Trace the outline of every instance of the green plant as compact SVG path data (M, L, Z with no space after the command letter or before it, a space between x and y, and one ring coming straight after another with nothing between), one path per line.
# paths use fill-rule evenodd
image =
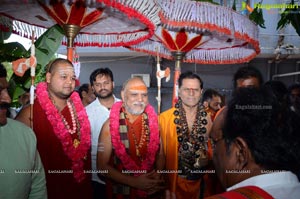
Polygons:
M288 5L287 3L286 9L281 13L281 17L279 21L278 22L277 26L277 30L281 29L290 24L294 27L298 35L300 36L300 8L299 6L294 4L295 3L294 0L292 0Z
M265 21L263 17L263 13L261 8L257 8L262 6L256 6L250 14L249 17L250 21L251 20L256 24L260 26L262 28L266 28L264 22L265 24ZM257 4L261 5L261 1L260 3Z
M63 30L60 25L55 25L50 28L42 35L36 40L35 45L35 56L37 60L36 73L35 79L34 83L37 84L39 82L44 81L45 75L45 69L47 64L53 59L56 52L61 44L62 39L64 35ZM1 37L0 46L0 52L1 62L11 62L18 59L23 58L28 58L30 55L30 49L27 51L21 44L17 42L13 42L4 44L3 40L6 39L9 34L7 33L0 32L1 34L6 36ZM12 106L18 106L18 97L28 90L30 88L31 84L30 70L27 70L24 75L25 76L20 77L14 74L12 74L9 80L10 89L9 91L12 98Z

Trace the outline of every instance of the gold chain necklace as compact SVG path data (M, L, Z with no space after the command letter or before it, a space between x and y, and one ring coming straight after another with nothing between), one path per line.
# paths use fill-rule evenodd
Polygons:
M73 141L73 145L76 149L79 146L80 142L80 124L78 118L76 110L75 112L75 107L73 101L68 99L66 103L71 116L72 126L72 130L66 119L61 113L59 110L58 106L56 105L55 101L49 93L49 97L56 108L61 118L63 123L69 134L73 135L73 134L77 133L78 138L75 138Z
M140 151L146 142L147 145L149 142L149 134L148 121L148 117L146 113L142 113L142 129L140 139L138 144L137 139L137 137L134 131L132 131L133 138L135 146L136 154L139 159L142 160L141 154ZM125 112L125 118L126 124L128 119ZM126 125L128 126L127 123Z

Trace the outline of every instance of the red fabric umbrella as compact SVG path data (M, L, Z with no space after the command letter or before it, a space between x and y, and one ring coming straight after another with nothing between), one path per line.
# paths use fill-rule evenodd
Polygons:
M128 48L135 51L144 52L154 56L158 53L160 57L168 59L175 59L176 63L175 67L173 101L173 107L177 97L177 92L178 88L177 81L181 70L180 65L181 61L190 63L207 64L233 64L247 62L254 58L260 51L258 39L258 27L245 16L238 13L229 8L204 2L199 2L184 0L158 0L162 10L159 13L161 24L157 29L154 36L136 45L129 46ZM159 48L159 52L155 51Z
M46 29L57 23L61 25L64 29L67 37L63 42L64 45L68 45L70 57L73 53L72 48L76 46L87 46L112 47L136 44L146 39L151 37L154 33L156 25L160 23L158 15L159 7L151 0L137 0L133 1L127 0L95 0L85 1L81 0L65 1L58 1L36 0L29 0L25 1L19 0L5 0L1 2L0 13L0 27L2 31L7 30L9 25L12 24L13 32L25 37L30 38L33 29L37 38L46 31Z
M55 22L62 26L68 39L67 46L68 47L67 56L70 61L73 61L73 43L75 38L81 29L98 21L101 19L104 9L100 7L94 9L89 12L85 2L81 1L76 1L76 2L69 4L59 2L55 2L51 4L47 4L45 3L39 2L49 16L55 20Z

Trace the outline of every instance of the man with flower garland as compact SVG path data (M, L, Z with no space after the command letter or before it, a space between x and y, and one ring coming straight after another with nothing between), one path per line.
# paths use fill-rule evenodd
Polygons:
M142 79L138 77L134 77L124 83L121 93L122 101L114 104L111 110L109 119L104 124L100 133L97 160L97 168L104 171L103 174L107 179L111 179L107 183L107 192L108 198L128 198L132 199L139 198L148 198L152 194L156 193L164 188L164 183L159 174L154 171L154 169L162 169L163 159L162 150L159 149L160 142L157 116L153 107L148 104L148 99L147 88Z
M48 199L67 198L77 199L88 198L92 198L91 178L90 174L83 172L91 169L90 144L91 146L90 127L87 115L77 92L73 92L75 87L75 74L73 66L71 62L65 59L58 58L48 64L46 76L46 82L42 82L37 85L36 92L36 96L32 111L30 107L24 108L17 117L18 120L33 128L37 138L37 147L41 157L45 170L46 175Z
M208 140L208 134L211 128L212 122L204 107L200 101L203 89L203 83L200 77L196 74L190 71L188 71L181 74L178 81L179 87L178 95L179 99L174 107L160 114L159 121L161 137L163 145L163 149L165 156L165 169L167 172L167 180L168 190L173 197L176 196L177 199L196 199L203 198L203 196L213 194L214 190L213 189L211 176L204 173L211 170L206 170L208 165L209 160L211 160L212 152L210 143Z

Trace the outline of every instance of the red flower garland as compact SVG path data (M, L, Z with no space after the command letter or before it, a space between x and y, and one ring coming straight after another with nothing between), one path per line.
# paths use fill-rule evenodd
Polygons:
M149 123L148 125L150 129L150 139L147 150L147 154L146 158L139 167L135 162L127 153L125 147L120 138L119 125L120 114L120 110L122 106L122 102L116 102L113 106L110 113L110 125L111 141L114 148L116 154L121 161L126 170L143 170L152 171L155 159L159 146L159 132L157 116L155 112L153 106L147 105L144 112L148 115L148 119ZM135 175L140 175L138 171Z
M75 149L72 138L67 129L63 123L60 115L57 109L53 104L48 95L47 86L46 82L42 82L37 85L36 94L40 104L42 108L45 112L48 120L53 127L53 131L62 144L65 153L72 162L73 175L77 182L81 182L85 178L85 174L83 170L84 162L83 164L84 159L87 155L89 148L90 150L91 143L90 124L88 120L88 117L79 97L77 93L73 92L70 98L73 102L77 113L78 119L80 126L80 144Z

